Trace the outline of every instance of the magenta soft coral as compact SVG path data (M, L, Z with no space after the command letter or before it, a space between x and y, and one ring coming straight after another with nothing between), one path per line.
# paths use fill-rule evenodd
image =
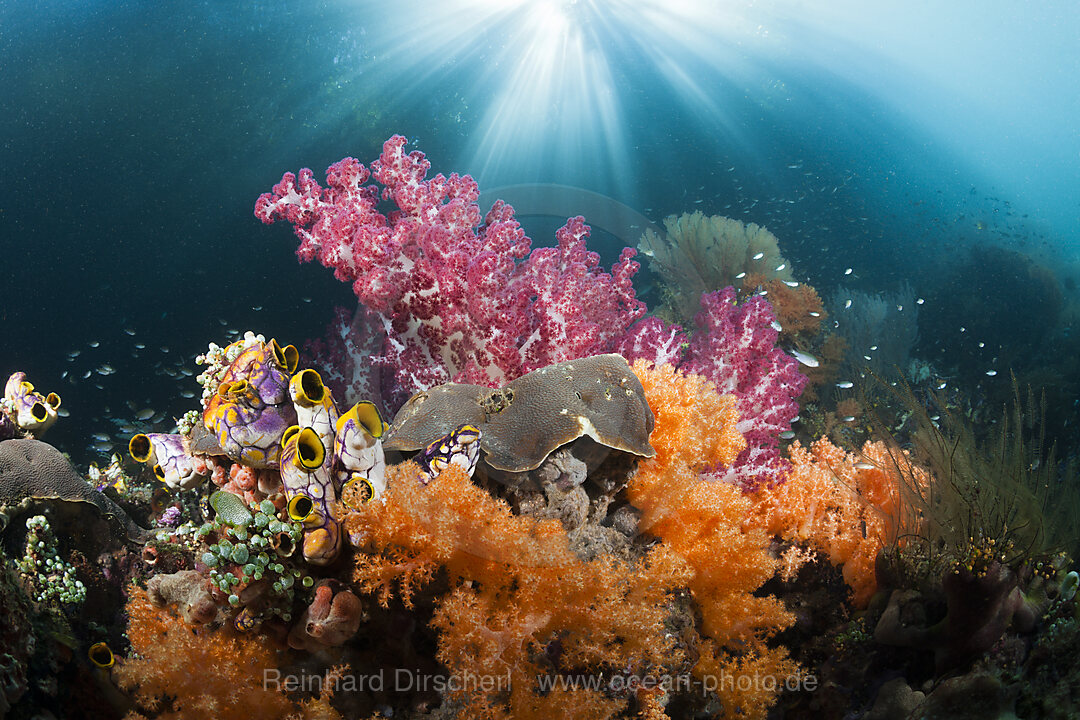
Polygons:
M780 456L778 446L780 433L789 430L799 411L797 400L808 380L798 370L796 361L776 346L778 333L772 308L764 297L756 296L738 305L734 288L728 287L723 290L702 294L700 312L695 317L696 329L689 338L679 326L669 326L653 316L635 325L617 344L615 350L632 361L641 358L659 364L668 363L687 373L702 375L714 384L720 394L733 394L738 400L739 421L737 428L747 441L747 446L729 468L713 468L711 475L748 490L782 482L790 464Z
M604 352L646 310L636 298L630 281L638 268L627 248L609 274L599 268L599 257L584 247L589 230L581 218L573 218L557 233L558 247L533 250L510 206L498 201L481 221L477 185L470 176L426 177L431 165L420 152L404 153L405 138L396 135L384 144L382 155L368 168L348 157L327 169L327 187L321 187L308 169L286 174L271 192L259 197L254 214L265 223L287 220L301 240L297 253L302 261L316 260L333 269L337 279L350 282L359 301L380 315L388 337L377 360L393 372L398 389L410 392L450 380L495 385L555 362ZM379 198L393 202L398 209L384 216L376 209Z

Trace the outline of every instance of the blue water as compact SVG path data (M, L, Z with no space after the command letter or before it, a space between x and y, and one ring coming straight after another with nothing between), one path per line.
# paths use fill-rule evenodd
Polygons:
M334 305L350 303L351 291L320 267L296 264L289 228L261 226L252 216L253 201L286 171L311 166L320 180L326 165L348 154L370 162L388 136L401 132L428 156L435 171L473 173L483 189L548 182L585 189L628 206L656 224L669 214L700 210L766 225L798 273L827 295L839 287L892 292L904 283L953 311L964 284L950 273L972 247L999 246L1052 271L1068 309L1080 278L1080 17L1069 3L954 2L818 3L755 2L419 2L32 2L0 2L0 170L0 279L0 375L24 369L39 388L59 392L72 416L53 429L52 441L75 454L142 408L171 419L196 405L180 393L199 390L181 371L211 340L224 345L227 330L252 330L293 342L320 335ZM981 307L978 301L960 314L937 313L919 347L941 364L958 351L974 377L1007 356L1010 363L1034 362L1040 347L1072 348L1066 313L1012 354L947 343ZM553 218L585 212L588 204L532 208L525 224L536 245L552 243ZM612 230L595 238L607 262L638 237ZM993 342L1009 344L1008 325Z

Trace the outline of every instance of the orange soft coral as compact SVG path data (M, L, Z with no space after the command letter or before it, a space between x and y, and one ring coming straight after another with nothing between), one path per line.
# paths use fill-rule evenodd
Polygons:
M418 466L408 463L388 469L388 489L382 500L347 514L345 522L351 538L368 552L360 552L353 578L364 592L375 592L385 605L396 586L406 604L437 567L444 568L453 589L437 601L432 625L439 633L438 658L455 678L487 678L490 686L464 682L447 690L465 704L469 717L609 717L625 707L626 699L604 693L602 688L574 687L541 689L544 680L597 668L628 668L643 674L678 661L674 640L665 633L665 598L689 578L684 564L662 546L651 550L633 566L607 557L585 562L572 553L565 530L558 521L515 516L507 504L474 485L456 464L425 485L420 482Z
M735 428L737 419L734 397L718 395L714 386L699 376L681 374L668 366L655 367L641 360L633 365L656 417L656 429L650 439L657 456L641 463L627 490L629 498L642 512L642 527L689 564L694 574L687 584L702 615L701 658L694 670L705 684L726 673L740 673L743 665L752 664L755 670L777 680L770 689L759 685L751 695L739 695L722 684L715 688L730 716L763 717L787 677L798 671L796 665L786 659L786 650L767 647L765 640L794 620L774 597L758 597L753 594L776 571L777 563L768 553L769 537L763 528L743 526L752 505L739 489L725 483L701 480L699 472L707 466L731 463L746 444Z
M754 497L756 507L752 524L764 527L768 533L824 552L833 564L841 566L844 578L852 590L854 605L865 608L876 589L874 565L878 554L886 544L897 542L903 523L902 489L896 463L902 463L913 477L923 477L908 466L906 458L893 458L883 443L867 443L859 456L850 455L823 438L815 442L808 451L796 442L790 449L792 469L786 483L773 488L762 489Z
M676 506L683 506L682 498L700 483L699 474L704 468L730 464L746 446L746 441L736 429L738 417L736 399L732 396L719 395L712 384L702 376L680 373L669 365L655 366L640 360L634 364L634 371L641 381L656 420L650 442L658 454L649 461L641 465L628 492L630 499L642 513L641 526L647 529L660 520L673 514Z
M138 704L160 720L190 718L212 718L219 720L258 718L265 720L292 718L341 718L324 697L301 706L296 704L265 678L277 678L277 653L264 636L238 634L229 628L214 630L189 625L166 609L156 607L143 590L133 587L126 607L129 618L127 633L133 654L114 669L114 676L121 688L133 693Z

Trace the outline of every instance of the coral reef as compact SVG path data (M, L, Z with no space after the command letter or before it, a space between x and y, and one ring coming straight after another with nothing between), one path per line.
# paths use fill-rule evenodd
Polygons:
M170 574L155 574L147 584L146 591L147 596L156 607L176 606L181 616L188 624L195 625L213 624L219 620L221 608L215 601L210 591L212 586L206 576L194 570L185 570Z
M381 352L383 337L382 326L378 316L361 303L353 309L335 306L332 319L328 324L323 337L310 340L305 346L305 364L318 370L326 385L348 406L363 401L372 402L381 413L388 413L388 408L382 397L384 381L382 367L371 360Z
M280 512L269 499L249 508L236 496L226 491L219 491L210 498L216 512L214 519L202 525L193 533L192 542L199 553L198 558L215 602L238 609L233 615L234 622L250 627L268 618L280 617L285 621L291 620L291 612L298 589L311 587L314 581L296 556L296 549L301 547L305 529L300 521L279 519Z
M758 294L765 296L769 302L781 327L779 339L786 344L792 343L803 346L811 342L821 331L824 320L829 317L822 300L814 287L808 284L774 277L770 278L761 273L753 272L746 275L741 286L739 296L741 301Z
M471 177L428 177L429 163L395 135L369 169L350 157L329 167L324 188L307 169L283 179L255 205L259 220L292 224L301 261L318 260L352 285L359 309L338 311L327 338L308 347L321 370L300 367L298 350L250 331L197 357L202 398L168 434L157 419L131 428L130 455L147 468L128 476L121 455L81 476L55 447L15 435L41 433L54 418L59 397L41 397L21 372L10 376L0 426L0 716L170 718L682 718L855 717L1070 716L1079 675L1077 606L1075 462L1057 460L1035 397L1016 394L1002 419L974 428L989 412L977 397L930 392L942 382L924 361L916 388L858 375L904 359L914 335L914 300L847 294L828 317L839 333L823 334L825 311L814 287L795 281L774 237L762 228L697 213L667 220L668 238L647 234L641 246L666 283L666 307L651 317L633 292L634 250L624 249L608 273L585 244L590 228L573 217L556 233L557 247L532 248L509 206L499 202L482 218ZM798 405L827 384L837 389L814 405Z
M33 613L28 598L18 585L4 555L0 552L0 717L5 717L8 711L24 696L28 689L28 666L38 643L30 619Z

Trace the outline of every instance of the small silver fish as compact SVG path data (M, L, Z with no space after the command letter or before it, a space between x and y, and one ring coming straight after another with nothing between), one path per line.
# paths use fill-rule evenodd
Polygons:
M853 300L849 299L845 302L844 306L846 310L852 306L852 301Z
M844 272L844 276L852 274L853 270L853 269L849 267Z
M791 439L795 437L795 431L788 431L780 432L779 437L781 439Z
M154 416L155 411L150 408L145 408L135 413L136 419L141 420L147 420Z
M848 381L837 382L836 386L841 389L849 389L853 387L853 382Z
M990 370L986 372L987 377L988 376L992 376L990 377L996 376L997 372L996 370Z
M781 264L775 268L775 272L779 272L785 269L786 267L786 263L782 263L784 264Z
M801 364L811 368L819 367L820 363L818 359L812 355L796 349L791 352L792 356Z
M843 418L842 419L843 422L848 423L852 422L855 420L855 416L847 416Z
M760 252L755 255L754 255L752 259L755 260L761 260L764 256L764 252Z
M866 470L873 469L877 467L870 463L864 462L858 462L854 464L854 468L858 470Z

